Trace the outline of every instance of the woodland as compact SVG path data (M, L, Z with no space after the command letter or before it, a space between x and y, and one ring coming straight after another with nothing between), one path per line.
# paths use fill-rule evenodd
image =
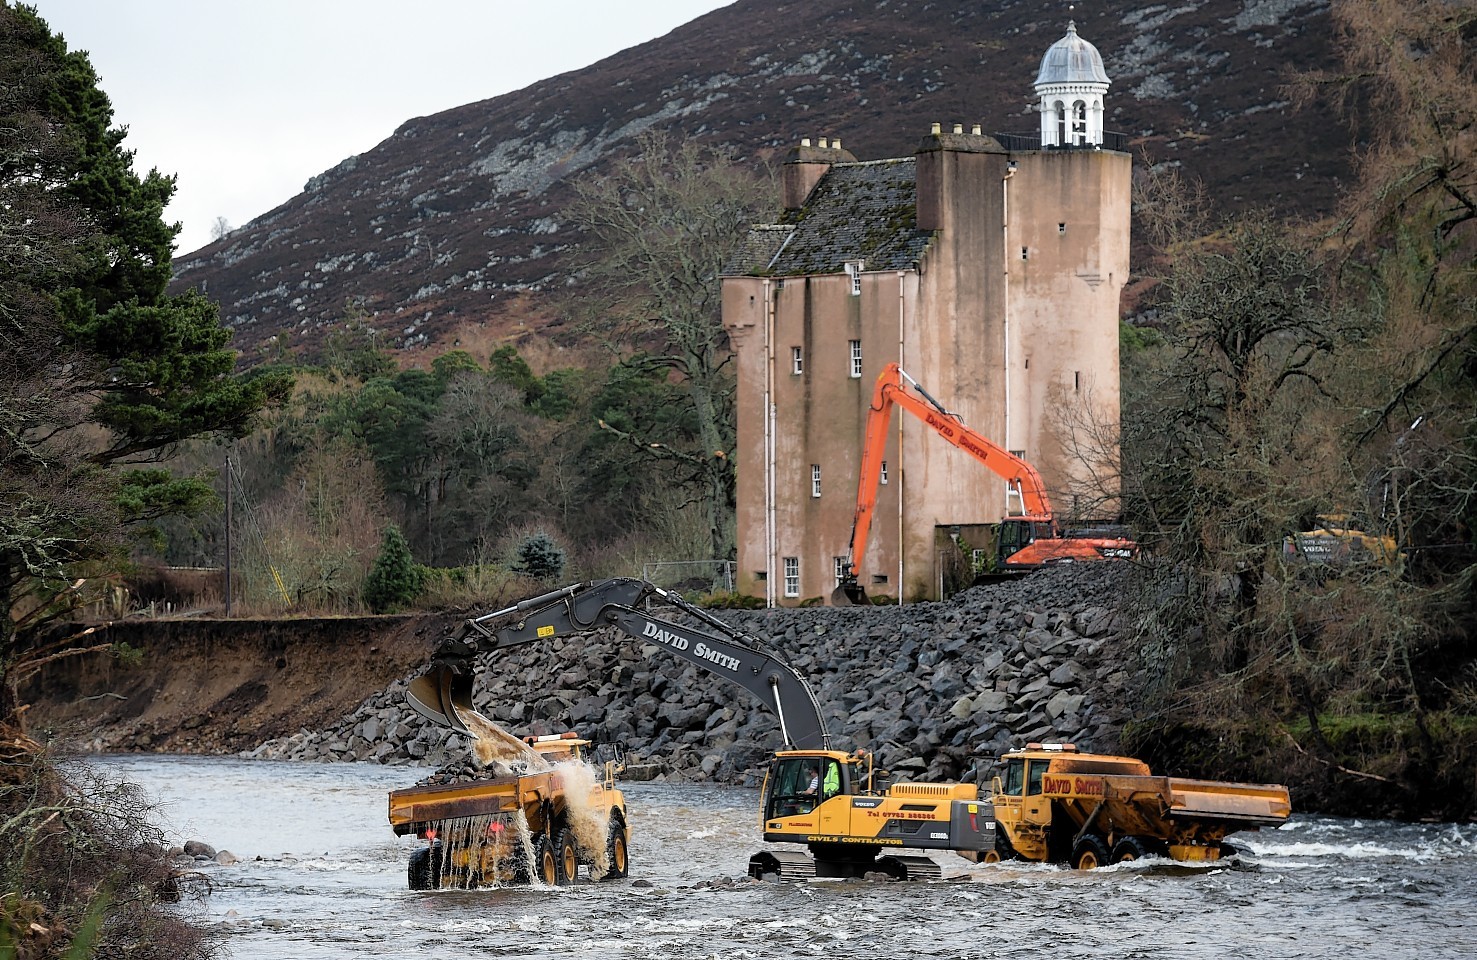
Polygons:
M58 656L130 656L75 633L40 629L116 603L162 567L217 567L223 559L227 490L241 611L263 616L436 608L521 595L538 582L637 572L645 562L729 560L733 539L733 381L717 309L717 272L772 196L766 176L671 134L650 137L615 171L583 182L570 216L586 237L562 310L574 340L480 345L429 357L386 350L351 302L322 353L240 364L214 306L200 294L166 294L175 229L161 216L174 182L157 171L139 175L85 54L68 51L30 9L0 2L0 499L0 721L4 750L0 802L10 823L50 824L0 858L9 891L26 890L41 862L73 864L45 898L7 894L0 951L33 922L61 943L90 938L104 952L147 927L161 938L131 956L190 956L189 934L143 919L169 892L137 854L145 827L92 805L59 822L40 815L78 795L24 733L17 683ZM1273 768L1288 752L1359 781L1399 810L1441 815L1412 797L1477 791L1477 236L1477 8L1464 2L1345 0L1332 6L1344 69L1288 77L1303 110L1347 124L1357 165L1337 218L1303 223L1255 210L1227 216L1176 166L1140 163L1134 225L1156 254L1138 267L1144 292L1122 329L1122 431L1095 440L1120 447L1122 512L1146 550L1129 640L1157 677L1125 745L1211 774ZM1288 553L1288 537L1331 516L1394 542L1394 552L1317 565ZM107 897L132 912L98 909Z

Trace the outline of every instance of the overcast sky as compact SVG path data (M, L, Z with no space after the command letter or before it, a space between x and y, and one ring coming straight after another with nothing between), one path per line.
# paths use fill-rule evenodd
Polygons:
M542 79L587 65L663 34L732 0L346 0L30 0L55 32L63 34L70 49L86 50L115 109L115 124L129 127L124 146L136 150L135 169L178 174L177 192L165 218L183 223L176 253L188 253L208 243L216 216L238 227L300 193L307 179L383 141L404 121L519 89Z

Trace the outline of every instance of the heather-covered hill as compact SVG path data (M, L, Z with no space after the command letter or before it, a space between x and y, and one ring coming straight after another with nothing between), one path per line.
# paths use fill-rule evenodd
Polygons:
M248 360L271 350L313 348L353 302L388 344L449 344L476 325L484 342L558 323L545 292L560 285L580 231L563 217L570 179L630 151L639 133L652 129L729 146L755 163L778 161L802 137L837 136L861 160L909 154L932 122L982 124L986 132L1032 133L1037 129L1032 84L1041 55L1064 31L1068 14L1017 0L985 0L977 3L743 0L591 66L508 94L406 122L389 139L310 180L301 194L214 244L176 259L177 286L197 286L218 302ZM1108 96L1108 128L1128 135L1134 151L1149 162L1178 164L1229 209L1253 203L1313 216L1328 212L1348 167L1347 134L1337 121L1293 112L1280 88L1288 70L1328 65L1332 56L1327 0L1219 0L1174 6L1140 1L1076 10L1078 32L1101 49L1113 84ZM521 43L555 43L558 37L526 37Z

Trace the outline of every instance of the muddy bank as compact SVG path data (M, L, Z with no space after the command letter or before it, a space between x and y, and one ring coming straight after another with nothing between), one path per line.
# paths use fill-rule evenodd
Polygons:
M99 627L96 635L138 649L143 659L134 667L105 656L76 657L49 664L22 692L29 731L39 737L65 737L92 751L139 751L196 754L235 753L298 731L328 728L372 694L420 667L449 618L424 616L276 620L126 620Z

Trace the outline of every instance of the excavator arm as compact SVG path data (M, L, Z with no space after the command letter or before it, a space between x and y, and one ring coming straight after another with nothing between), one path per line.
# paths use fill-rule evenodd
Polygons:
M585 634L604 626L613 626L634 639L645 641L748 691L777 715L786 745L793 749L830 749L830 739L813 692L802 676L761 647L759 642L676 595L641 579L617 578L575 584L466 621L457 635L442 639L434 650L430 669L411 683L407 696L411 706L427 719L465 734L470 732L463 717L471 713L474 658L514 646ZM701 628L659 619L645 611L648 601L664 602L704 624Z
M1051 506L1043 481L1034 467L965 425L959 416L949 411L894 362L883 368L876 382L867 421L849 554L842 581L832 597L835 604L866 602L858 580L876 501L881 469L893 407L899 406L915 416L954 446L966 452L1010 485L1020 496L1026 514L1019 519L1055 528Z

